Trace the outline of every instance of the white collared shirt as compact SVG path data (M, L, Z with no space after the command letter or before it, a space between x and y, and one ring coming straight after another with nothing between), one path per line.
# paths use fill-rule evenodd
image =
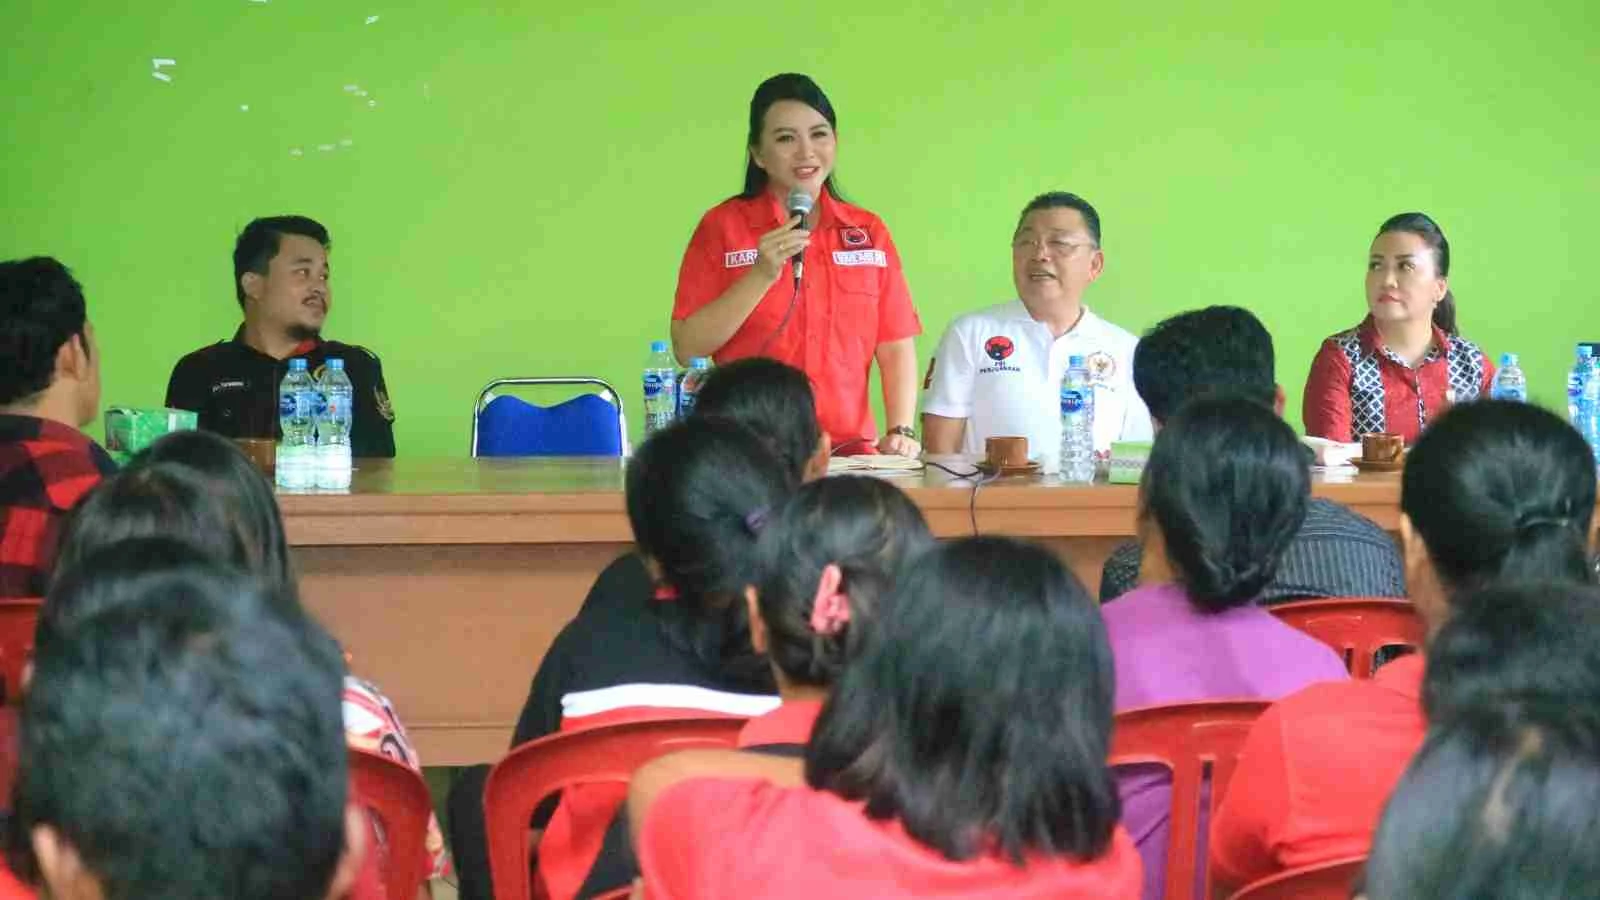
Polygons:
M1075 328L1056 339L1049 326L1034 319L1020 299L955 318L941 339L924 385L923 412L939 416L967 420L960 452L982 455L988 436L1027 436L1030 456L1051 473L1059 467L1060 424L1059 389L1072 355L1084 355L1095 390L1094 434L1097 451L1108 451L1113 440L1151 440L1153 433L1149 412L1133 387L1132 360L1138 338L1085 309Z

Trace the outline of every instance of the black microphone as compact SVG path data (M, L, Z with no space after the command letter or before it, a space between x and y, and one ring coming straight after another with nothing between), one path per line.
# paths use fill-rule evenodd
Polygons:
M802 188L797 186L791 190L788 196L786 205L788 214L791 218L797 216L802 217L796 228L805 228L804 218L813 211L814 201L811 195ZM795 287L798 292L803 274L803 251L795 253L791 260Z

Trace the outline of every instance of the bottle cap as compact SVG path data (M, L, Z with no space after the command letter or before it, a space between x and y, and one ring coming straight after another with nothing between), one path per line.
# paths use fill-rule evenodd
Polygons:
M328 370L341 371L345 368L343 358L328 358L325 363Z
M294 358L289 361L289 371L305 371L307 368L307 360L304 358Z
M1500 363L1502 368L1510 366L1514 366L1518 365L1518 356L1514 353L1507 352L1501 354Z
M662 353L668 351L668 342L659 340L651 342L650 349L652 353Z
M1083 368L1085 365L1085 357L1082 355L1071 355L1069 358L1069 368Z
M709 357L699 356L691 359L690 367L693 369L707 369L711 366Z

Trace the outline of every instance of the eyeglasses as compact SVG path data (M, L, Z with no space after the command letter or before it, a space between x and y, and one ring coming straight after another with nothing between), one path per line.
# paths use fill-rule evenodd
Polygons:
M1040 238L1036 237L1016 237L1012 242L1012 250L1017 253L1023 253L1042 248L1048 250L1052 256L1063 257L1073 255L1079 248L1095 246L1090 242L1078 242L1059 237Z

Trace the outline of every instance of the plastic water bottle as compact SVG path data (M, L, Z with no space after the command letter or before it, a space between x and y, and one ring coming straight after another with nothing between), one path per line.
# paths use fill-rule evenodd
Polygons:
M1582 391L1579 417L1580 421L1579 430L1589 442L1598 467L1600 464L1600 358L1590 358Z
M317 441L316 449L315 484L318 488L338 490L348 489L351 484L353 465L351 446L351 433L353 422L353 386L344 368L344 361L339 358L329 358L319 387L321 396L317 411L316 424Z
M643 392L646 435L667 428L677 416L678 397L676 364L665 341L653 341L643 372Z
M1589 362L1592 354L1591 348L1586 344L1577 345L1576 362L1567 377L1567 409L1569 420L1574 426L1581 429L1580 412L1584 386L1587 379Z
M1527 402L1527 380L1519 364L1518 357L1516 353L1502 353L1500 360L1500 365L1491 385L1491 399L1519 402Z
M1069 483L1093 483L1096 466L1093 425L1094 409L1094 390L1082 355L1074 355L1069 358L1069 366L1060 387L1061 432L1060 459L1060 478Z
M690 363L689 369L684 372L678 386L678 418L686 418L693 412L698 394L710 372L711 362L708 357L693 357Z
M296 491L314 486L313 470L315 385L307 369L307 362L303 357L289 360L287 373L279 386L279 416L282 435L276 454L276 482L281 487Z

